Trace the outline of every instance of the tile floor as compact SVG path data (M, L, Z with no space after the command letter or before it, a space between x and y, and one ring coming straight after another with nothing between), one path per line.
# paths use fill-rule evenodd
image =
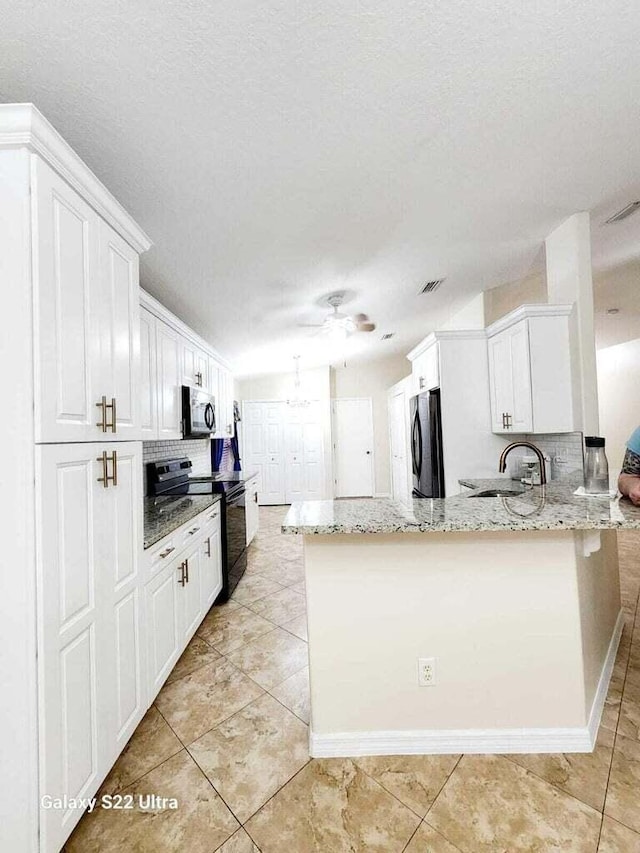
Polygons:
M283 508L261 508L261 531L250 549L248 570L231 602L211 610L105 782L103 792L157 793L180 800L178 811L97 811L84 817L67 843L67 853L178 853L403 853L513 853L517 851L574 851L578 853L640 853L640 619L635 624L640 580L640 532L619 535L624 608L627 618L596 749L591 755L429 756L309 760L307 745L309 711L302 540L279 534Z

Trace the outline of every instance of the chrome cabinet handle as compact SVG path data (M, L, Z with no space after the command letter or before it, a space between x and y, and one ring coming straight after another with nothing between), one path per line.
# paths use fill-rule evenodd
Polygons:
M211 557L211 540L209 536L206 541L207 548L206 553L206 557Z
M187 558L184 563L185 567L185 573L186 583L190 582L189 581L189 562L188 558Z
M172 547L169 547L164 551L159 554L159 557L164 559L165 558L175 550L175 547L171 546Z
M97 478L97 481L102 483L104 488L108 488L109 478L108 474L107 459L108 459L106 451L103 451L101 457L96 457L96 461L100 462L102 465L102 476Z
M178 568L180 572L180 576L178 580L179 584L184 587L186 583L185 566L185 562L182 562Z
M188 530L188 535L193 535L200 530L200 527L194 527L194 528L189 531Z

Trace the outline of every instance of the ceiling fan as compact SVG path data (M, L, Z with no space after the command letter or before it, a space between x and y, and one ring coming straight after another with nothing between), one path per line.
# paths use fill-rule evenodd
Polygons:
M335 292L326 297L325 301L327 305L333 309L325 318L323 322L318 324L298 324L302 327L316 328L322 333L332 337L345 338L356 332L373 332L377 326L370 321L367 315L362 313L351 315L347 315L339 310L345 299L345 292Z

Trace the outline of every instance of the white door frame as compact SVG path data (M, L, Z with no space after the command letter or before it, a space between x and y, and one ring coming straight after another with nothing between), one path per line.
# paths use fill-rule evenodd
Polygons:
M336 432L335 420L336 414L335 403L342 401L368 401L370 414L373 438L370 457L372 490L372 498L377 496L376 488L375 467L375 434L373 412L373 402L372 397L359 397L351 396L349 397L335 397L331 398L331 421L332 443L332 468L335 473L333 479L333 497L336 498L337 486L337 474Z

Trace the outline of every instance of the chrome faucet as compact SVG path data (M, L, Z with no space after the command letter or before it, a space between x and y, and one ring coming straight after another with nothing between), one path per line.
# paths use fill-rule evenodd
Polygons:
M532 443L525 441L517 441L509 444L502 452L499 461L499 472L504 473L506 469L506 461L507 457L512 450L518 447L523 447L528 448L534 452L538 459L540 471L540 485L545 485L547 481L546 476L546 469L544 456L538 447Z

